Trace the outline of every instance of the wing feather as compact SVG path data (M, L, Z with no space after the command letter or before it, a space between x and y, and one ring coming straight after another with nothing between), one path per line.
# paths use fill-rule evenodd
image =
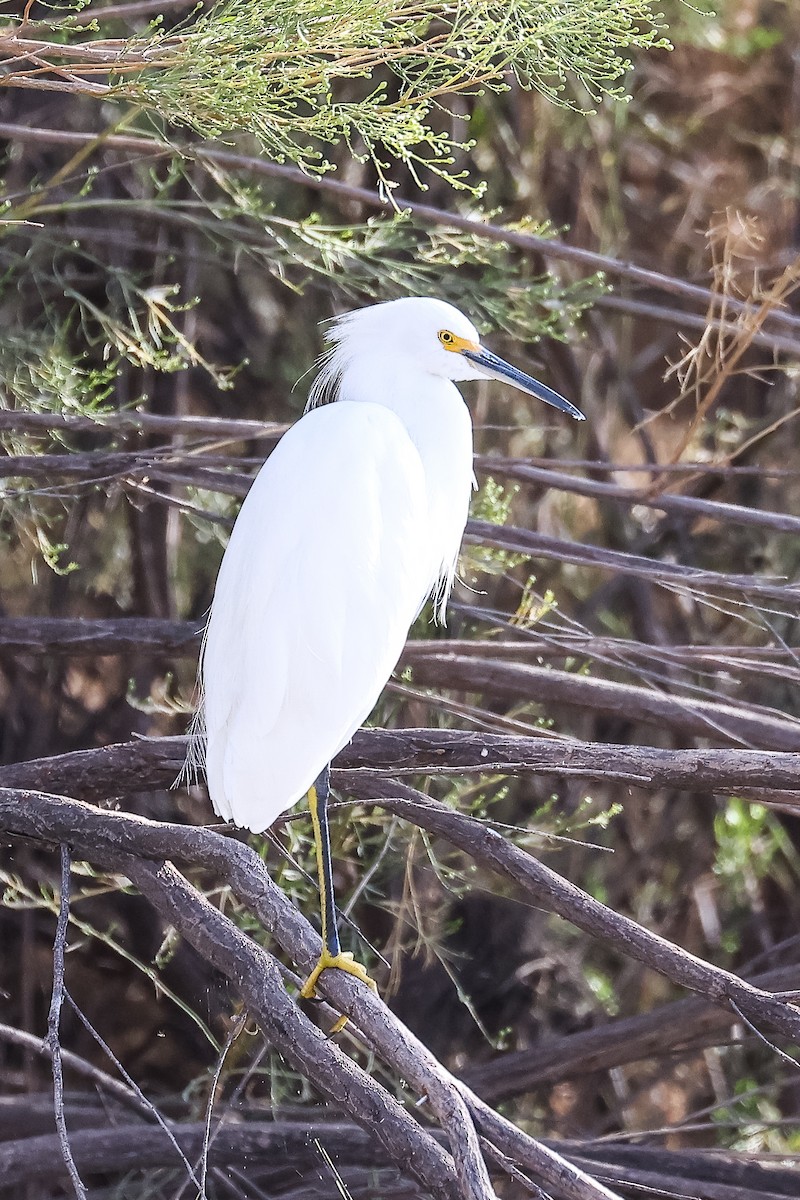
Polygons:
M384 407L340 401L310 412L285 435L261 471L243 505L223 559L206 634L202 664L209 790L216 812L258 832L298 801L371 711L402 650L409 627L435 582L429 575L427 500L422 462L401 421Z

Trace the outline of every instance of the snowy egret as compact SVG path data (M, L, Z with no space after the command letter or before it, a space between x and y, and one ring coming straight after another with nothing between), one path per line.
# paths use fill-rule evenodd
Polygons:
M286 433L261 470L243 504L222 561L203 645L201 672L207 782L213 807L224 818L258 833L308 794L313 824L321 899L323 951L301 994L312 997L320 974L326 967L339 967L375 987L362 966L341 951L336 923L327 814L329 764L370 713L399 658L410 627L429 595L434 597L436 618L442 620L453 580L473 482L472 424L455 380L500 379L581 421L584 415L567 400L482 347L475 326L455 307L433 298L405 298L339 316L326 335L328 345L305 415Z

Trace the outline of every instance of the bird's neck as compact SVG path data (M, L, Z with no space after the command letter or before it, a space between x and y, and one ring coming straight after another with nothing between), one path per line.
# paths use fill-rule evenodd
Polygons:
M360 361L349 366L342 375L338 395L340 400L379 405L389 409L400 419L419 454L425 474L428 498L431 550L431 588L439 578L445 581L445 591L449 589L466 521L473 480L473 451L471 418L463 397L452 382L421 371L413 373L405 362L393 371L391 362L364 364Z
M383 359L380 363L361 360L348 364L341 377L338 392L339 399L362 403L376 404L389 409L401 420L420 455L427 474L439 475L442 456L468 455L471 469L472 445L471 421L463 398L454 383L421 370L413 371L407 362L398 363L395 370L390 360Z

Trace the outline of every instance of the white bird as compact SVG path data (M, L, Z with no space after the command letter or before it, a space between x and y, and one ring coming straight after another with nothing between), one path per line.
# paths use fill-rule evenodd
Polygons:
M361 965L340 950L335 915L326 809L330 763L371 712L402 651L410 627L429 596L434 596L436 616L442 621L454 576L473 483L472 426L468 410L453 381L490 378L503 380L582 421L584 415L565 399L483 348L474 325L453 306L432 298L405 298L361 309L336 319L326 336L328 345L305 415L286 433L260 471L243 504L221 564L202 651L201 675L207 782L214 811L235 824L259 833L308 794L314 828L321 896L323 953L302 994L309 997L323 968L336 965L374 986Z

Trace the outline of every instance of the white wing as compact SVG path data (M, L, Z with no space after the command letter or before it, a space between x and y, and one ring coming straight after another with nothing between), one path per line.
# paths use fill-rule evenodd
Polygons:
M310 412L287 432L260 472L244 502L222 562L206 634L202 663L209 793L218 814L259 832L305 794L319 773L350 738L370 712L401 653L409 627L436 581L430 575L428 508L422 462L401 421L390 410L376 405L340 401Z

